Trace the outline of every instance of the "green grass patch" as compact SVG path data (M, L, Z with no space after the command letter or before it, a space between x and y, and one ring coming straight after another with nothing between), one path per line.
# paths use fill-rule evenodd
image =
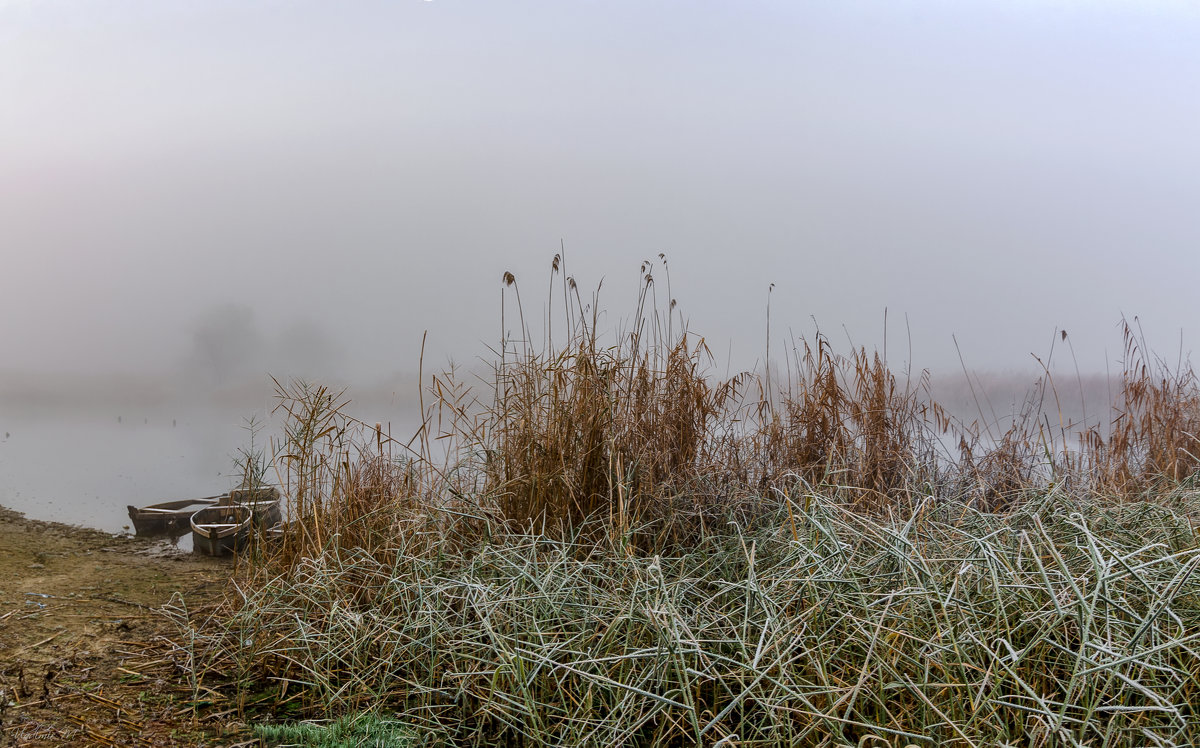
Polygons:
M409 727L400 722L382 717L373 713L363 713L355 715L347 715L327 724L301 722L283 725L254 725L254 734L269 746L294 746L298 748L403 748L417 745L416 733Z

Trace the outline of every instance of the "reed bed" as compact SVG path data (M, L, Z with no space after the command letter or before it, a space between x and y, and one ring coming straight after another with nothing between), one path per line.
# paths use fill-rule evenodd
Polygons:
M1200 490L1196 489L1200 396L1192 369L1151 358L1134 327L1127 326L1123 385L1108 422L1051 425L1046 405L1058 396L1048 370L1019 414L1004 425L954 420L930 395L927 376L899 379L883 357L862 349L840 356L820 333L757 371L718 380L711 376L709 351L668 300L658 305L651 263L643 265L635 314L615 335L601 334L597 298L586 304L556 256L550 286L544 337L537 346L518 302L516 335L505 330L484 387L469 388L453 370L430 378L423 427L409 440L345 415L345 395L302 383L277 383L286 423L273 460L292 518L281 542L256 544L223 611L200 620L178 607L180 665L199 691L207 680L233 679L245 693L266 688L315 716L391 710L428 741L485 745L1184 745L1200 743Z

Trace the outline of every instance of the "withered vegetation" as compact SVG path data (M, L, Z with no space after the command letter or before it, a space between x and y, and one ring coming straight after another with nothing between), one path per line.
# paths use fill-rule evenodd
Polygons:
M925 375L898 377L882 355L861 348L842 355L819 333L758 370L717 379L706 342L691 331L670 297L666 261L643 264L635 312L616 334L602 329L597 296L585 299L556 256L540 341L535 343L514 275L505 273L504 330L489 376L471 385L455 370L428 378L421 429L410 440L346 415L344 394L306 383L277 383L286 426L273 459L290 506L282 540L256 544L220 624L179 619L207 672L233 673L249 689L269 683L316 715L389 709L420 734L457 744L582 745L1179 745L1200 742L1200 544L1197 540L1200 396L1191 366L1153 359L1136 328L1126 324L1124 368L1111 414L1090 425L1065 422L1050 368L1009 423L961 420L937 404ZM660 304L652 272L662 274L669 292Z

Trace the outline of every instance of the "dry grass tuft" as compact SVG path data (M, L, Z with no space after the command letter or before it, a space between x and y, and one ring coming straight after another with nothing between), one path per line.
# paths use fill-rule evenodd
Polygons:
M1180 361L1173 370L1161 359L1154 358L1146 347L1143 335L1126 321L1123 325L1125 345L1125 360L1120 394L1108 444L1092 437L1100 483L1115 493L1129 495L1155 488L1163 481L1178 482L1196 474L1200 467L1200 395L1195 372L1189 363Z

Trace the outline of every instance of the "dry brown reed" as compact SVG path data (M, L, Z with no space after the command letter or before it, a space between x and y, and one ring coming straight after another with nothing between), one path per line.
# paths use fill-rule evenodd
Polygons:
M950 429L951 418L928 396L928 378L901 384L882 356L861 349L848 356L837 355L825 336L793 344L787 377L772 384L768 373L743 372L721 382L707 372L712 357L704 341L690 333L673 300L660 307L654 295L653 263L644 263L634 317L615 341L603 345L597 326L597 300L585 308L573 279L563 283L564 308L557 345L548 333L539 349L528 345L533 336L527 328L515 339L520 345L503 342L495 373L495 405L483 414L486 494L496 500L503 516L523 527L565 527L602 514L621 537L635 527L655 527L656 538L684 539L726 514L768 497L782 475L798 476L812 486L834 487L859 508L876 512L915 493L929 494L947 472L937 431ZM504 276L506 286L518 288L514 275ZM551 275L563 270L556 256Z
M1174 368L1150 352L1135 319L1134 325L1123 321L1125 354L1120 393L1107 444L1096 432L1085 435L1085 448L1095 453L1098 481L1107 490L1120 495L1134 495L1154 488L1164 481L1177 482L1195 475L1200 467L1200 395L1196 375L1189 362L1181 359Z
M921 397L921 387L902 387L879 354L869 354L863 348L846 357L835 354L827 338L818 333L813 344L794 345L790 376L776 406L771 397L761 397L746 446L758 454L763 468L760 481L773 484L783 474L795 474L811 486L834 486L843 489L852 502L864 510L877 510L899 500L907 500L912 489L928 489L939 473L934 423L945 416L936 404Z
M272 562L257 569L273 572L292 568L302 558L343 548L355 548L369 553L385 551L398 533L408 531L414 518L423 515L416 509L432 502L431 492L437 489L442 471L384 431L381 423L372 427L348 415L344 410L349 401L343 392L297 380L286 384L275 380L279 407L285 417L284 435L276 447L275 462L279 481L285 488L288 519L276 543L261 543L256 549Z
M743 526L778 507L771 490L793 479L837 498L855 510L879 515L932 497L965 501L985 511L1007 510L1052 485L1129 497L1162 480L1180 481L1197 472L1200 394L1191 366L1150 362L1141 338L1125 325L1126 352L1120 398L1113 406L1111 423L1069 424L1061 414L1056 387L1048 366L1007 426L957 419L937 403L926 373L900 380L882 355L861 348L842 356L819 331L811 340L792 340L785 376L743 371L724 381L710 375L712 357L704 340L691 332L672 299L659 303L653 271L667 264L643 263L634 314L615 336L600 330L598 292L585 304L560 255L552 262L543 336L536 342L513 273L501 280L516 296L517 333L505 330L482 397L454 369L431 377L424 420L416 437L404 442L343 414L345 394L307 385L276 385L287 425L278 458L301 545L286 554L326 547L332 537L359 547L379 547L397 527L455 512L477 516L482 533L499 521L514 529L560 534L599 517L610 535L650 551L694 540L733 516Z
M653 277L648 262L642 268L637 307L628 329L606 344L598 330L597 303L585 307L573 279L565 279L563 293L566 304L559 326L564 341L555 345L549 332L538 350L530 346L531 331L523 330L520 347L505 344L494 370L495 403L483 416L488 426L482 433L484 493L493 498L505 518L522 526L568 527L600 514L620 533L667 516L660 508L670 499L691 492L703 477L713 472L712 448L731 388L712 386L703 369L711 356L703 340L689 335L681 321L676 333L672 302L663 310L655 305ZM516 278L506 273L506 283L516 288ZM562 268L556 256L551 275Z

